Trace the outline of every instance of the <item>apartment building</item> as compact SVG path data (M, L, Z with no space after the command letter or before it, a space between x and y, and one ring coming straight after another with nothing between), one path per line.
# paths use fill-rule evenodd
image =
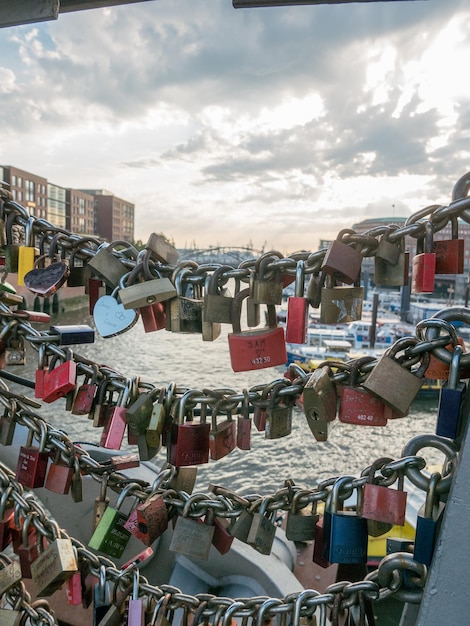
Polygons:
M40 176L12 166L1 166L1 179L5 182L9 184L13 199L29 210L29 214L41 219L47 219L47 179Z
M95 219L94 196L81 190L73 189L67 189L66 199L67 211L67 224L66 228L71 232L86 236L92 236L96 234L95 225Z
M84 236L96 236L109 241L117 240L134 241L134 226L135 204L116 196L112 192L100 189L73 189L50 183L43 177L9 165L0 165L0 180L8 184L12 193L13 199L27 209L30 215L46 220L59 227Z
M94 197L95 216L96 220L95 224L96 232L100 237L112 241L121 240L130 241L134 241L134 219L135 205L112 194L112 192L102 189L86 189L82 191L91 195Z

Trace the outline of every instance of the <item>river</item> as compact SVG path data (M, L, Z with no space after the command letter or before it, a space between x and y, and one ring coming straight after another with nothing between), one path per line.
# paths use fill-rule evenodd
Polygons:
M224 458L198 467L197 491L205 491L210 482L221 484L242 494L250 493L271 494L281 487L286 479L293 479L297 485L312 489L319 480L339 475L358 473L378 457L387 456L398 458L405 443L415 435L434 432L437 399L414 402L409 417L389 421L386 427L353 426L337 422L327 442L317 442L311 434L304 416L300 410L294 409L291 434L281 439L265 439L264 434L252 428L252 449L248 451L235 450ZM95 332L95 343L73 347L77 353L98 363L110 365L127 376L138 375L140 379L162 387L174 380L179 387L216 389L230 387L238 392L257 384L269 382L283 375L284 369L275 367L251 372L235 373L231 369L227 338L229 327L223 324L221 336L215 342L203 342L200 335L178 334L164 331L145 333L140 320L129 331L115 337L103 338ZM65 431L73 441L99 442L101 429L94 428L88 418L72 415L66 411L63 399L38 411L55 426ZM52 319L55 324L85 323L94 327L94 320L85 310L59 314ZM9 367L11 372L33 380L37 363L37 354L28 347L26 366ZM165 448L152 460L158 467L166 461ZM30 395L31 390L9 383L10 388Z

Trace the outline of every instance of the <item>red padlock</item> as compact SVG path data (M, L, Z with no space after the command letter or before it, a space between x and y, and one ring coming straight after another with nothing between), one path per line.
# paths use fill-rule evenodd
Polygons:
M89 314L93 316L93 311L96 303L101 296L105 294L105 287L103 282L100 278L90 277L88 281L86 293L88 294L89 298Z
M41 343L38 350L38 366L35 373L35 397L42 399L44 394L44 381L45 377L48 367L48 359L46 353L46 343Z
M208 463L209 459L209 437L210 425L204 421L197 422L193 421L184 421L187 413L192 417L191 411L188 412L188 407L186 406L191 398L203 395L201 391L197 390L187 390L179 400L176 405L177 419L172 423L171 428L170 443L168 449L168 461L176 467L196 465L201 464Z
M33 441L33 430L29 429L27 441L25 446L21 446L16 471L16 480L25 487L30 489L43 486L44 484L49 458L49 453L45 450L47 435L47 429L44 421L39 421L40 433L40 438L39 447L32 445Z
M116 450L121 448L122 443L127 426L126 418L127 406L131 390L132 383L132 379L127 379L116 404L110 407L108 417L99 443L103 447Z
M89 414L92 409L94 400L98 387L97 381L98 379L99 369L97 365L92 364L92 374L86 373L85 376L85 380L77 390L72 406L71 413L75 415L84 415Z
M57 361L61 358L56 354L51 360L49 367L45 373L43 385L43 401L47 403L51 403L65 396L76 387L77 365L73 358L73 353L71 349L66 349L66 359L62 361L56 366Z
M418 240L417 247L421 250L413 258L412 276L411 293L433 293L435 280L436 266L436 254L433 250L433 230L431 221L425 221L425 234L424 239Z
M232 312L232 320L233 332L228 335L229 350L232 368L235 372L255 370L285 364L287 360L285 338L283 328L277 326L276 310L274 305L267 305L269 327L259 330L241 331L241 308L243 299L249 296L249 288L239 292L233 299Z
M68 464L61 462L61 450L58 450L54 461L50 464L45 481L44 486L46 489L59 494L69 494L70 487L74 472L74 467L73 463L74 459L72 455Z
M370 394L357 384L357 377L360 367L365 364L375 360L374 357L363 357L356 360L351 368L348 385L344 385L338 386L340 393L340 403L338 415L339 421L350 424L369 426L387 426L387 419L384 414L385 405L376 397Z
M7 507L7 502L9 501L12 491L12 487L8 487L3 490L0 501L0 551L2 551L10 544L12 539L11 532L11 528L14 518L14 508L11 506Z
M19 559L22 574L22 578L32 579L31 568L31 563L38 557L38 543L43 540L43 537L38 537L37 532L31 523L39 515L35 512L30 512L23 520L21 526L21 542L15 551Z
M286 341L290 343L305 344L307 339L308 312L309 300L304 296L305 280L305 265L303 260L299 260L297 264L295 282L295 297L288 297L287 309L286 332Z
M368 482L364 484L363 491L359 493L358 510L359 514L364 518L385 524L397 525L404 526L405 520L407 493L403 490L404 482L404 474L402 470L398 476L398 489L391 489L390 486L395 480L396 474L392 475L391 481L382 477L375 478L375 473L381 466L394 461L390 458L384 457L376 461L361 474L368 476Z
M331 243L324 257L321 267L322 272L331 276L333 280L347 284L352 284L356 282L360 273L363 258L359 251L342 241L342 237L346 234L356 235L356 231L349 229L343 229L338 235L336 240Z
M435 240L433 246L433 250L436 254L436 274L464 274L464 239L458 239L458 219L455 215L451 220L452 235L450 240Z
M229 454L236 446L236 423L232 418L230 411L227 411L227 419L217 425L217 417L219 413L219 407L221 402L223 402L223 398L216 403L212 412L212 426L209 435L209 442L210 458L213 460L218 460Z
M166 328L166 306L164 302L157 302L152 305L154 316L156 322L157 330L162 330Z

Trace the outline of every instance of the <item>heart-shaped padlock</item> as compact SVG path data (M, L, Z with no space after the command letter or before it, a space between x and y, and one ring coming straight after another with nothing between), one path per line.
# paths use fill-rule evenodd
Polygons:
M120 304L114 296L117 292L117 287L111 295L106 295L99 298L96 303L93 310L93 317L98 333L104 338L119 335L133 327L137 321L139 316L136 310L132 309L125 309L121 302Z
M45 298L49 297L55 293L66 281L69 275L69 267L64 261L57 261L44 268L36 267L25 274L24 279L25 286L32 292Z

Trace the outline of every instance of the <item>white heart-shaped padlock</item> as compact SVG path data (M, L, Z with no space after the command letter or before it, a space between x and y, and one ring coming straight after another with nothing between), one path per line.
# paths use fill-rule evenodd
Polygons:
M123 305L117 301L113 295L104 295L97 300L93 310L93 317L98 332L103 338L112 337L124 333L135 325L139 316L137 311L133 309L124 309Z

